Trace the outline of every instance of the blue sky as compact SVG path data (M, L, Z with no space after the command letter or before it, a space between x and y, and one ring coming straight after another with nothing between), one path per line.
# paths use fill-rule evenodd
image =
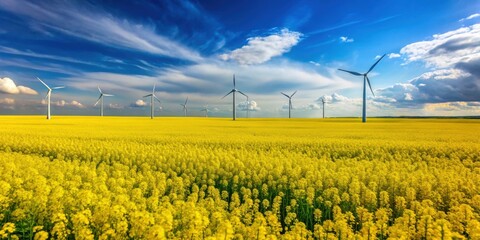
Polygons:
M65 85L65 89L54 91L52 96L53 114L97 115L100 108L93 106L99 95L97 85L105 92L116 96L105 99L105 115L149 115L148 100L141 97L151 92L153 83L157 84L157 95L162 102L156 109L158 115L183 115L181 103L188 97L189 114L201 116L203 105L208 105L212 116L230 116L232 97L219 99L232 89L232 75L236 74L237 88L250 96L251 104L247 105L244 97L237 96L239 116L243 115L248 105L255 117L284 117L288 115L288 100L280 92L292 93L298 91L293 100L293 117L320 117L322 113L320 98L326 98L326 116L361 116L362 79L337 70L341 68L364 73L382 54L387 54L370 75L375 95L368 94L367 112L369 116L427 115L480 115L480 0L426 1L345 1L340 4L336 1L192 1L185 0L155 1L34 1L1 0L0 6L0 114L43 114L46 108L44 100L46 89L35 78L39 77L52 86Z

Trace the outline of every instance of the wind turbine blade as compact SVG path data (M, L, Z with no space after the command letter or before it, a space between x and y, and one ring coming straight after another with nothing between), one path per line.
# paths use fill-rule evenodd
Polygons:
M365 76L370 89L374 97L375 97L375 95L372 89L370 81L368 77L366 76Z
M96 106L100 101L103 95L101 94L99 98L97 100L93 106Z
M282 92L280 93L288 98L289 98L291 97L286 94Z
M377 60L370 68L366 74L367 74L374 69L374 68L380 61L381 60L385 57L386 54L385 54Z
M97 87L100 93L102 94L102 91L98 85L97 86Z
M222 100L224 98L233 92L235 91L233 90L231 90L231 91L221 98Z
M240 91L236 91L239 93L243 95L248 98L248 96L242 92Z
M235 74L233 74L233 81L234 89L236 87L235 76Z
M184 105L187 105L188 99L188 97L187 97Z
M39 78L37 77L38 80L48 89L50 89L50 87Z
M338 69L338 70L346 72L357 76L361 76L364 75L357 72L349 71L348 70Z
M157 95L151 95L160 103L162 102L155 96Z
M109 97L110 97L115 95L109 94L103 94L104 96Z
M152 96L154 94L149 94L144 96L143 97L143 98Z
M51 88L53 89L62 89L66 87L64 86L60 86L56 87Z
M46 100L48 97L49 93L47 93L44 99Z
M153 94L155 91L156 84L154 83L152 91Z
M292 95L295 95L297 91L295 91L290 97L290 98L294 96Z

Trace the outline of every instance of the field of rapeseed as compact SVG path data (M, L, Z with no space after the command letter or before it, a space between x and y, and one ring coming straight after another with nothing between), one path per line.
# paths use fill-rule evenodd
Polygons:
M0 123L0 239L319 239L480 239L480 122L476 120L428 119L370 119L366 125L357 119L242 119L236 122L226 119L204 118L158 118L154 119L126 117L56 117L48 122L41 116L2 116Z

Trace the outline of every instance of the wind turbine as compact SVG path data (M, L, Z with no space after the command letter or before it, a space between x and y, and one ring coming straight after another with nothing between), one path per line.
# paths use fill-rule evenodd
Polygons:
M185 103L184 104L180 104L182 107L183 105L184 115L186 118L187 114L187 106L188 98L187 96Z
M223 95L222 99L231 94L232 92L233 94L233 119L235 122L236 118L236 115L235 94L237 92L247 97L244 93L236 89L235 77L235 73L233 76L233 89L228 93L224 96Z
M101 116L103 117L104 113L103 115L103 107L104 103L103 98L106 97L114 96L115 95L107 94L103 93L99 86L97 86L100 93L100 95L95 104L93 105L95 106L100 102L101 102L100 115Z
M53 90L65 88L65 86L60 86L51 88L44 82L39 78L37 76L37 78L48 90L47 94L45 98L47 99L47 119L48 121L51 117L50 111L51 107L50 106L51 94Z
M323 109L323 118L325 118L325 105L326 101L325 98L322 98L321 101L322 101Z
M381 60L383 59L386 54L385 54L377 60L370 68L366 73L362 74L357 72L340 69L338 69L338 70L346 72L356 76L363 76L364 81L363 84L363 105L362 118L362 122L366 122L366 83L368 83L370 89L373 95L374 96L375 96L371 86L370 79L369 81L368 75L380 61Z
M294 92L294 93L290 95L290 96L282 92L280 93L282 94L288 98L289 100L289 118L291 118L291 113L292 105L291 98L295 95L297 91Z
M161 103L157 96L155 94L155 85L154 83L152 93L147 95L143 96L143 98L148 97L152 98L151 99L150 101L150 105L151 119L155 118L154 117L154 99L158 101L160 103Z
M209 109L208 111L208 105L205 105L207 106L203 106L205 107L199 111L204 111L205 113L205 117L208 117L208 113Z

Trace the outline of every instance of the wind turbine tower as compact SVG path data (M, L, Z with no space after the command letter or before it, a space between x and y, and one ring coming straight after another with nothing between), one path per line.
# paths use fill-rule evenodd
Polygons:
M282 92L280 93L285 96L289 99L289 118L291 118L291 114L292 104L291 100L294 95L295 95L297 91L294 92L294 93L290 95L290 96Z
M184 115L186 118L187 114L187 106L188 98L187 96L185 103L184 104L180 104L182 107L183 105Z
M322 102L323 108L322 107L323 111L323 118L325 118L325 105L326 101L325 98L322 98Z
M65 86L60 86L51 88L44 82L39 78L37 77L38 80L46 87L48 91L46 97L45 97L47 100L47 119L48 121L51 117L51 99L51 95L53 90L65 88Z
M208 111L208 105L205 105L207 106L203 106L205 107L199 111L204 111L205 113L205 117L208 117L208 113L209 109Z
M356 76L363 76L363 101L362 118L362 122L366 122L366 86L367 82L368 84L373 96L375 96L371 86L370 79L369 81L368 75L380 61L381 60L385 57L386 54L385 54L379 58L370 68L367 72L362 74L357 72L347 70L339 69L338 70L346 72Z
M235 101L236 101L235 97L235 93L237 92L247 97L244 93L237 89L236 90L235 74L233 76L233 89L224 96L223 95L222 99L231 94L232 92L233 94L233 119L235 122L236 118L236 106Z
M103 108L104 104L104 99L102 98L107 97L113 96L115 95L107 94L103 93L99 86L97 86L100 93L100 95L95 104L93 105L96 106L100 101L101 103L100 112L100 116L104 117L104 112Z
M146 98L144 97L148 97L152 98L150 100L150 114L152 120L154 117L154 100L156 100L160 103L161 103L157 96L155 94L155 85L154 83L152 93L144 96L142 97Z

